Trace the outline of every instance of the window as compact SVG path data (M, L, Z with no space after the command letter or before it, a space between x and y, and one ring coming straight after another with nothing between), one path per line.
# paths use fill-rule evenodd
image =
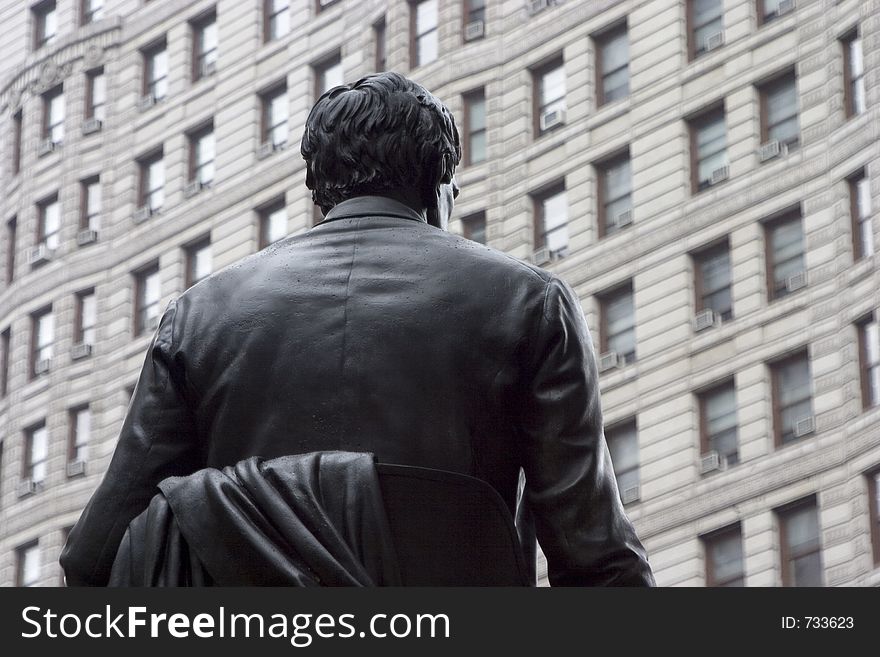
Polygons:
M690 59L697 58L717 46L723 44L723 5L722 0L688 0L689 48Z
M859 335L859 358L861 374L861 382L863 406L866 409L872 407L880 406L880 324L875 313L865 318L857 324Z
M78 462L82 463L88 460L88 448L91 432L91 415L89 405L85 405L80 407L74 408L69 411L69 427L68 462L73 463Z
M54 144L59 144L63 141L64 135L64 128L65 110L63 89L60 85L43 95L43 125L42 136L43 140L50 141Z
M340 55L337 53L321 63L314 65L315 77L315 97L316 99L332 88L344 84L343 72Z
M848 180L850 195L850 211L852 219L852 224L855 260L873 255L875 251L874 244L870 185L863 169Z
M605 433L619 492L624 503L638 499L640 478L639 473L639 453L637 429L635 419L626 423L607 430Z
M82 0L81 25L86 25L103 18L104 16L104 0Z
M189 134L189 182L199 182L203 187L212 184L215 172L215 143L213 122Z
M193 49L192 57L193 67L191 75L194 82L211 75L215 72L218 50L218 41L216 15L213 13L192 23Z
M290 13L289 0L264 0L264 41L268 42L274 40L279 39L287 35L290 29Z
M534 72L535 104L535 134L540 135L564 123L565 119L566 99L566 79L562 60L558 59L550 64Z
M94 118L104 122L106 115L106 79L103 68L95 69L87 74L86 105L86 118Z
M745 582L743 555L743 544L740 524L736 524L703 537L703 541L706 558L706 586L711 587L743 587Z
M35 5L32 10L34 25L34 36L33 45L35 50L53 42L57 36L57 19L56 4L55 0L48 0Z
M15 261L17 241L17 217L13 217L8 220L6 232L7 236L6 241L6 267L5 275L7 284L11 283L14 279L15 267Z
M382 72L386 70L387 66L387 56L386 52L387 48L386 37L386 21L384 15L373 27L374 38L375 42L375 68L376 72Z
M25 430L25 443L24 466L22 478L36 483L44 481L47 469L48 449L48 435L44 421Z
M629 50L627 30L627 25L624 23L596 37L597 67L597 102L598 106L629 96Z
M148 207L151 212L159 211L164 203L164 192L165 176L163 156L163 152L160 150L139 160L140 175L139 196L138 207Z
M143 52L144 64L144 78L143 95L151 97L153 101L159 101L167 97L168 87L168 61L166 45L164 41Z
M38 244L43 245L50 250L54 250L58 248L60 239L59 238L61 219L60 204L56 194L38 203Z
M631 165L629 153L627 152L597 165L598 179L598 202L599 216L598 225L600 237L612 234L631 224L632 220L632 202Z
M11 334L11 327L7 327L0 335L0 397L5 397L8 393L10 362Z
M464 237L471 240L482 244L486 244L486 221L485 212L481 211L463 218L462 221Z
M711 247L694 255L695 271L696 311L712 310L723 322L732 319L732 303L730 257L728 242Z
M325 9L329 7L340 0L317 0L317 4L316 9L317 13L319 13Z
M90 289L77 293L76 298L75 327L74 325L74 344L81 344L96 345L96 326L97 318L96 297L94 289Z
M288 137L288 106L286 85L282 85L276 87L262 95L262 115L261 144L269 143L276 147L284 146Z
M158 263L154 263L148 267L134 274L135 282L135 336L154 330L158 324L160 313L160 284Z
M281 239L287 235L287 214L284 198L279 198L259 211L260 221L259 249L262 249L271 244Z
M212 253L210 239L206 238L186 248L186 277L185 286L188 288L205 278L212 273Z
M486 14L486 0L464 0L464 40L469 41L484 37L485 32Z
M425 65L437 59L439 47L438 40L438 0L421 0L411 4L411 64L413 68Z
M777 446L782 446L813 432L814 428L811 394L811 377L809 361L806 351L772 365L773 401L775 442Z
M797 146L799 139L799 129L797 111L797 95L795 74L791 72L763 86L760 91L760 100L762 143L766 143L776 141L790 149Z
M35 587L40 577L40 571L41 567L39 546L37 540L16 549L16 587Z
M757 0L757 9L759 25L763 25L780 17L791 9L786 10L786 6L786 0ZM789 2L787 4L791 5L793 3Z
M692 187L693 194L727 178L726 130L724 110L723 106L707 112L691 120L690 125Z
M845 105L847 118L866 112L866 106L865 66L863 56L862 41L857 31L853 31L842 40L844 57L845 95Z
M870 514L870 526L875 566L880 564L880 469L877 469L867 475L868 481L869 506Z
M568 217L568 208L566 191L563 184L559 184L546 191L533 196L535 209L535 249L546 248L549 255L561 257L567 253L569 241L567 221Z
M487 141L486 118L486 105L484 89L480 89L464 95L466 146L464 155L466 164L471 165L484 161L486 157Z
M822 586L822 566L818 516L815 498L810 498L778 511L781 538L782 574L783 587L815 587Z
M13 115L13 133L12 156L12 172L14 176L19 173L21 166L21 152L23 125L23 112L20 110Z
M80 229L100 230L100 219L102 208L102 200L100 184L100 178L96 176L81 181L80 188L81 199L80 210Z
M51 307L49 307L32 315L32 344L30 369L32 378L47 371L53 354L54 330L54 318Z
M729 466L738 463L738 448L735 387L732 380L699 395L700 417L701 454L705 455L713 451L717 453L721 463Z
M600 296L600 348L602 355L614 351L618 363L623 364L634 362L636 358L635 322L633 296L631 283Z
M768 283L768 299L772 301L784 297L802 287L806 282L804 256L803 233L799 211L794 211L787 214L765 226L766 235Z

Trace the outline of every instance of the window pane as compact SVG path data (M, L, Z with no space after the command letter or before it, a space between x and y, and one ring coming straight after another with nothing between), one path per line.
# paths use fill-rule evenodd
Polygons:
M737 531L712 540L709 546L709 558L713 571L712 576L715 581L724 582L741 578L743 573L742 535Z
M34 545L22 550L19 554L19 569L20 573L19 577L21 586L34 586L39 579L40 573L40 558L38 545Z
M416 20L416 30L418 35L422 35L431 30L437 28L438 22L438 11L437 0L426 0L421 2L417 5Z
M566 84L564 68L560 66L544 73L542 77L541 86L541 106L548 109L551 102L565 98L566 92Z
M42 426L33 430L31 437L31 444L30 457L31 471L30 476L33 481L38 482L45 480L46 470L46 461L48 453L48 439L46 427Z
M267 220L266 243L272 243L284 237L287 233L287 217L286 208L282 207L275 210L270 213Z

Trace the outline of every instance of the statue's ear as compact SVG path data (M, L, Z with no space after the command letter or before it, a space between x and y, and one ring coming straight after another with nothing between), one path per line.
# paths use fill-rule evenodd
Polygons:
M315 190L315 184L313 170L311 161L306 162L306 187L311 190Z

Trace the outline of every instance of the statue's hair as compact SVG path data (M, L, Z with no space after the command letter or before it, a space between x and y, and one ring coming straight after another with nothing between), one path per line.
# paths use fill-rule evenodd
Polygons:
M385 72L364 77L353 84L334 87L320 97L308 116L301 144L301 153L306 162L306 185L312 192L312 199L325 213L342 201L360 195L377 195L401 189L418 189L426 208L436 204L436 189L442 183L450 183L461 156L459 136L453 117L446 106L423 87L397 73Z

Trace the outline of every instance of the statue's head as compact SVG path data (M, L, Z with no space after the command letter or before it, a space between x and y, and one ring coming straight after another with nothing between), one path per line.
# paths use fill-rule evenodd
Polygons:
M461 154L458 132L453 118L446 106L420 85L397 73L387 72L364 77L351 85L338 86L324 93L314 105L307 120L301 144L301 153L306 162L306 185L312 192L313 201L326 213L341 201L361 195L382 195L415 199L429 218L444 211Z

